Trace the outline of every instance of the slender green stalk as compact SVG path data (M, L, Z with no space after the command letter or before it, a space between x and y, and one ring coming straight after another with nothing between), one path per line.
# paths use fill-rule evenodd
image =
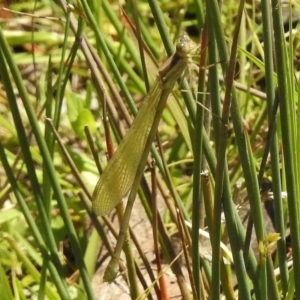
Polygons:
M157 0L149 0L148 3L150 7L158 29L160 33L162 40L163 43L168 55L172 54L174 50L174 46L172 42L169 37L169 29L164 19L164 17L163 13L160 8L159 4Z
M268 110L269 127L275 126L274 122L276 122L276 117L274 117L273 109L275 96L275 89L273 75L273 54L272 39L273 37L271 28L271 22L270 18L271 14L270 2L265 0L261 2L262 6L262 20L264 31L263 29L265 67L266 77L266 87ZM276 231L284 238L285 232L283 210L284 212L281 194L281 187L280 172L279 159L278 138L274 129L274 134L271 138L270 152L271 156L272 180L273 188L275 217ZM277 243L278 258L282 288L282 293L284 296L287 292L288 286L288 274L286 262L286 246L285 239L281 238Z
M285 167L287 192L288 196L288 206L290 225L293 254L293 262L295 282L300 278L300 240L299 229L300 225L299 214L299 189L297 184L299 176L298 177L299 168L297 165L298 157L295 144L296 140L295 125L294 91L290 70L287 60L286 44L282 27L281 2L282 1L272 0L273 25L275 34L274 36L276 60L278 80L278 86L279 96L281 129L284 134L282 134L282 143ZM296 284L295 286L296 292L296 299L300 299L300 285Z
M226 160L226 146L227 132L231 100L231 94L232 94L235 66L238 38L243 13L244 1L241 1L240 4L234 33L229 65L229 67L226 76L226 88L222 116L222 122L220 128L218 140L219 145L217 153L217 168L214 209L214 227L213 242L212 279L212 286L217 286L220 281L220 247L219 247L221 235L220 229L221 227L221 210L223 198L223 194L224 172ZM212 293L211 295L212 299L219 299L220 293L216 289L212 289Z
M201 44L205 47L203 51L201 51L200 65L200 69L198 81L198 90L197 103L198 103L196 111L196 119L194 135L194 159L193 182L193 202L192 209L193 207L192 222L192 247L191 252L193 268L193 277L196 291L197 295L194 295L194 299L201 299L200 286L200 268L199 245L199 226L201 223L200 217L200 213L203 208L201 204L201 171L203 147L203 138L204 108L203 108L206 96L203 92L205 90L206 78L206 72L205 68L207 57L207 30L205 25L203 32Z

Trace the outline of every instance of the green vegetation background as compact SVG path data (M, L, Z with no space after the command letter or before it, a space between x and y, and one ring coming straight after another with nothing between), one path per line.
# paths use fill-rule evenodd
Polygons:
M159 248L177 279L181 299L188 299L300 299L300 285L294 284L300 276L299 165L298 62L299 34L298 30L299 6L297 2L261 1L188 1L77 1L71 2L42 0L34 2L0 2L0 53L0 176L0 290L4 299L96 299L91 283L96 270L100 245L104 245L111 255L113 248L106 229L117 235L108 217L97 220L91 209L91 193L106 163L107 140L116 145L125 133L138 106L155 78L157 69L174 51L174 44L182 31L187 31L196 44L201 44L198 57L170 97L159 128L160 147L153 147L151 152L159 171L156 179L158 200L167 202L168 210L160 216L151 205L154 198L149 192L150 174L146 167L139 195L150 221L158 217L158 225L153 231L159 233ZM136 257L130 265L131 242L126 250L127 268L120 264L121 274L128 284L131 299L167 299L170 287L163 284L163 271L158 275L147 261L143 261L154 284L143 282L141 257ZM177 260L170 239L173 232L179 232L185 256L191 258L185 267ZM263 204L272 199L274 229L267 230ZM206 249L200 241L199 226L209 234L209 258L203 254ZM245 205L251 215L246 222L240 214ZM183 267L189 269L189 277L181 275ZM261 190L267 183L272 183L272 189ZM160 268L158 255L156 268ZM259 247L253 251L255 242Z

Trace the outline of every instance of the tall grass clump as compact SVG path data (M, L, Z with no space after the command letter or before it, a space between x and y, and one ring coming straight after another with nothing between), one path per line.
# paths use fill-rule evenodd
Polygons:
M300 299L300 286L296 283L300 275L299 165L300 141L299 137L298 84L299 6L296 2L266 1L257 2L233 1L196 1L185 2L163 1L70 1L55 1L15 2L3 1L0 6L0 135L0 182L1 186L0 211L0 288L5 299L175 299ZM199 47L191 64L173 90L162 116L140 184L120 259L115 257L114 250L122 222L127 199L107 216L97 218L91 204L93 190L115 148L120 143L157 76L157 70L174 51L175 42L184 30ZM117 263L117 275L106 282L103 278L107 264L112 257ZM118 187L119 182L106 183L113 189ZM137 138L132 144L132 150L140 142Z

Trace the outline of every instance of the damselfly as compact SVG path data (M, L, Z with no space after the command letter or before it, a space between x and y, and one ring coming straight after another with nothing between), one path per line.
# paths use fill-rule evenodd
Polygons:
M191 58L198 48L185 32L183 33L176 44L176 52L158 69L157 77L150 90L143 102L139 111L131 127L117 149L100 178L94 190L92 198L93 208L97 215L102 216L108 214L121 200L129 191L133 183L142 155L146 150L149 154L150 149L145 149L146 144L154 119L161 119L162 110L158 111L158 106L164 107L168 97L172 90L176 82L184 72L191 61Z

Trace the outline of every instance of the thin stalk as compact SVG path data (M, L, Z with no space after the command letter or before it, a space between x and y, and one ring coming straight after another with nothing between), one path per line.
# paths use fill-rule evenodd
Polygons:
M205 68L207 57L207 31L205 26L203 31L201 44L205 47L201 52L200 63L200 68L198 82L198 91L197 102L198 104L196 110L196 119L194 135L194 161L193 180L193 184L192 225L192 247L191 251L193 270L193 278L196 290L196 299L201 299L200 288L200 269L199 246L199 226L201 222L200 217L200 211L203 209L201 203L201 178L200 178L202 159L203 125L204 121L204 110L203 106L205 102L206 95L202 92L205 90L205 77L206 72Z
M145 85L147 91L148 93L150 89L150 85L147 70L145 55L143 48L142 37L141 33L139 15L137 6L135 0L131 0L130 2L132 5L132 12L134 20L136 32L137 40L138 44L139 52L142 68L143 73L143 77Z
M295 113L293 97L294 90L291 81L290 69L287 62L286 45L282 26L281 1L271 0L272 6L274 36L276 60L277 69L280 110L280 119L281 123L283 152L285 165L286 183L288 198L288 205L290 225L293 254L293 262L295 283L300 277L300 239L299 230L300 226L299 213L299 190L297 184L299 178L298 173L297 159L295 141L296 141L295 128ZM296 284L295 286L296 292L296 299L300 299L300 285Z
M218 140L217 163L215 194L214 209L214 223L212 251L213 251L212 264L212 286L214 287L218 286L220 279L220 261L221 255L219 246L221 238L221 215L223 192L224 173L226 158L225 160L226 153L227 133L229 116L231 101L231 97L233 86L237 48L238 38L244 7L244 1L241 1L240 4L236 22L236 26L234 32L230 58L228 70L226 76L226 88L224 101L220 129ZM216 289L212 289L211 299L219 299L220 295L219 291Z
M154 286L157 296L159 300L168 298L167 288L166 284L165 275L162 272L162 267L161 258L159 252L158 226L158 222L157 199L157 175L155 162L154 161L151 165L151 178L152 196L151 200L152 204L151 210L152 208L152 216L153 216L151 224L152 226L153 236L154 250L157 268L157 274L158 274L162 273L162 275L159 279L159 287L157 283L156 282Z
M262 8L263 37L264 41L265 73L266 71L266 89L268 109L268 118L270 126L277 126L272 122L276 123L276 118L275 120L273 110L275 94L275 89L273 77L273 55L272 38L271 13L270 2L265 0L261 2ZM285 231L283 211L284 211L282 202L281 191L281 183L280 174L279 157L278 140L275 128L274 135L271 140L270 151L271 157L272 179L274 199L275 220L276 230L284 238ZM286 262L286 246L285 239L283 238L277 242L278 259L280 271L280 275L282 286L282 293L284 296L287 292L288 286L288 272Z

